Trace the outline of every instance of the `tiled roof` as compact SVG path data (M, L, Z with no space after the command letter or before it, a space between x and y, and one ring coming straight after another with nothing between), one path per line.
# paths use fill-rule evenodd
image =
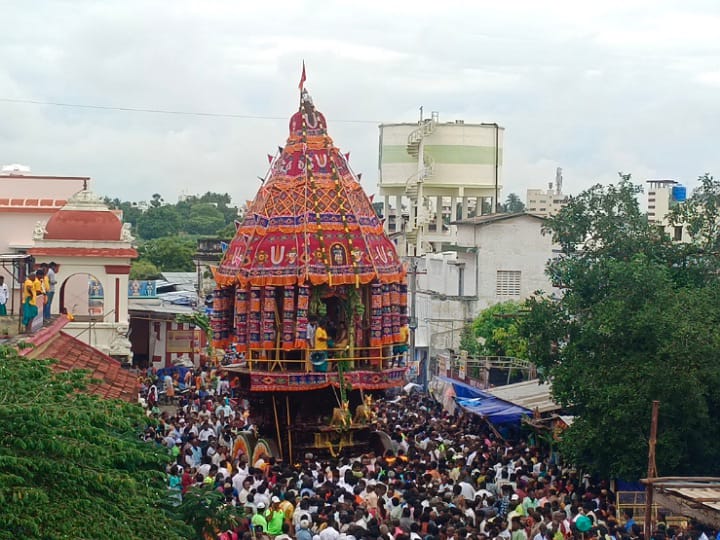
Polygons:
M136 377L122 367L120 362L72 336L61 331L41 345L24 355L29 358L46 358L58 360L52 369L59 372L75 369L83 369L89 371L91 378L102 380L100 384L90 386L89 391L104 398L116 398L130 402L137 402L138 381Z

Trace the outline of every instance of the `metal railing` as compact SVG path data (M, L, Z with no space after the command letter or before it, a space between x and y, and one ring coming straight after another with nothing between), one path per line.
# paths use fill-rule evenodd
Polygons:
M378 371L407 364L407 353L393 354L393 345L380 347L331 348L324 350L309 349L289 351L272 348L251 348L231 364L236 367L245 368L251 371L288 371L292 372L331 371L337 371L339 364L343 363L344 371ZM298 358L287 358L294 352Z
M409 133L407 141L408 146L410 146L420 142L424 137L429 135L433 133L437 124L437 119L434 115L431 119L427 119L422 122L419 127Z

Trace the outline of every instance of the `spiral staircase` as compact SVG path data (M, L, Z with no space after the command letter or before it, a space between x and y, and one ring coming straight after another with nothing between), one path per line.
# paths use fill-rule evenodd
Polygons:
M423 148L422 164L416 173L407 178L405 185L405 195L410 201L410 205L415 207L415 212L410 212L411 218L406 227L406 241L410 244L417 246L418 238L418 231L430 221L430 209L425 199L420 196L421 184L433 176L435 163L431 155ZM419 160L422 142L435 131L439 116L437 112L433 112L431 118L422 121L419 126L408 135L406 150L409 155Z

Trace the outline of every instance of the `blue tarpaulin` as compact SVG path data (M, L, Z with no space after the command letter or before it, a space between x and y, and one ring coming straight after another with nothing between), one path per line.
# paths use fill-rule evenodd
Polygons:
M465 383L446 377L438 376L436 378L445 383L452 384L457 399L476 398L482 397L487 398L491 396L479 389Z
M457 402L464 410L484 417L494 424L515 423L520 422L522 416L532 415L530 410L517 406L494 397L488 397L486 398L458 399Z
M467 411L484 417L494 424L519 423L523 415L532 415L532 411L495 397L479 389L465 383L452 379L444 377L437 378L446 383L452 384L456 399L458 405Z

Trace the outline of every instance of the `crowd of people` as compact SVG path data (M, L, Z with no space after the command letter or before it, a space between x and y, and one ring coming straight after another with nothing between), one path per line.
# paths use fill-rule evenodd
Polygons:
M619 513L609 483L557 464L546 448L534 447L521 437L507 440L475 415L445 413L441 405L426 394L418 393L374 402L373 428L388 433L393 444L387 450L327 458L309 453L293 464L265 455L253 462L233 444L240 432L256 430L248 401L230 399L229 385L216 385L226 390L200 397L196 392L183 400L176 413L162 412L158 428L150 430L146 437L166 446L173 462L168 466L169 488L178 501L195 486L206 486L223 494L227 504L242 509L244 517L236 528L217 532L220 539L333 540L567 540L571 539L642 540L642 526L634 521L631 508ZM693 523L687 530L671 526L661 517L651 537L656 540L689 538L711 540L718 534Z
M56 278L57 264L52 262L48 263L42 263L37 269L28 273L23 283L22 294L22 322L26 333L31 333L33 321L38 320L39 313L38 303L42 304L42 315L40 319L44 325L51 321L51 307L57 282ZM0 310L0 315L6 315L6 309L4 305L7 300L8 295L6 290L4 294L0 294L0 299L4 298L3 306Z

